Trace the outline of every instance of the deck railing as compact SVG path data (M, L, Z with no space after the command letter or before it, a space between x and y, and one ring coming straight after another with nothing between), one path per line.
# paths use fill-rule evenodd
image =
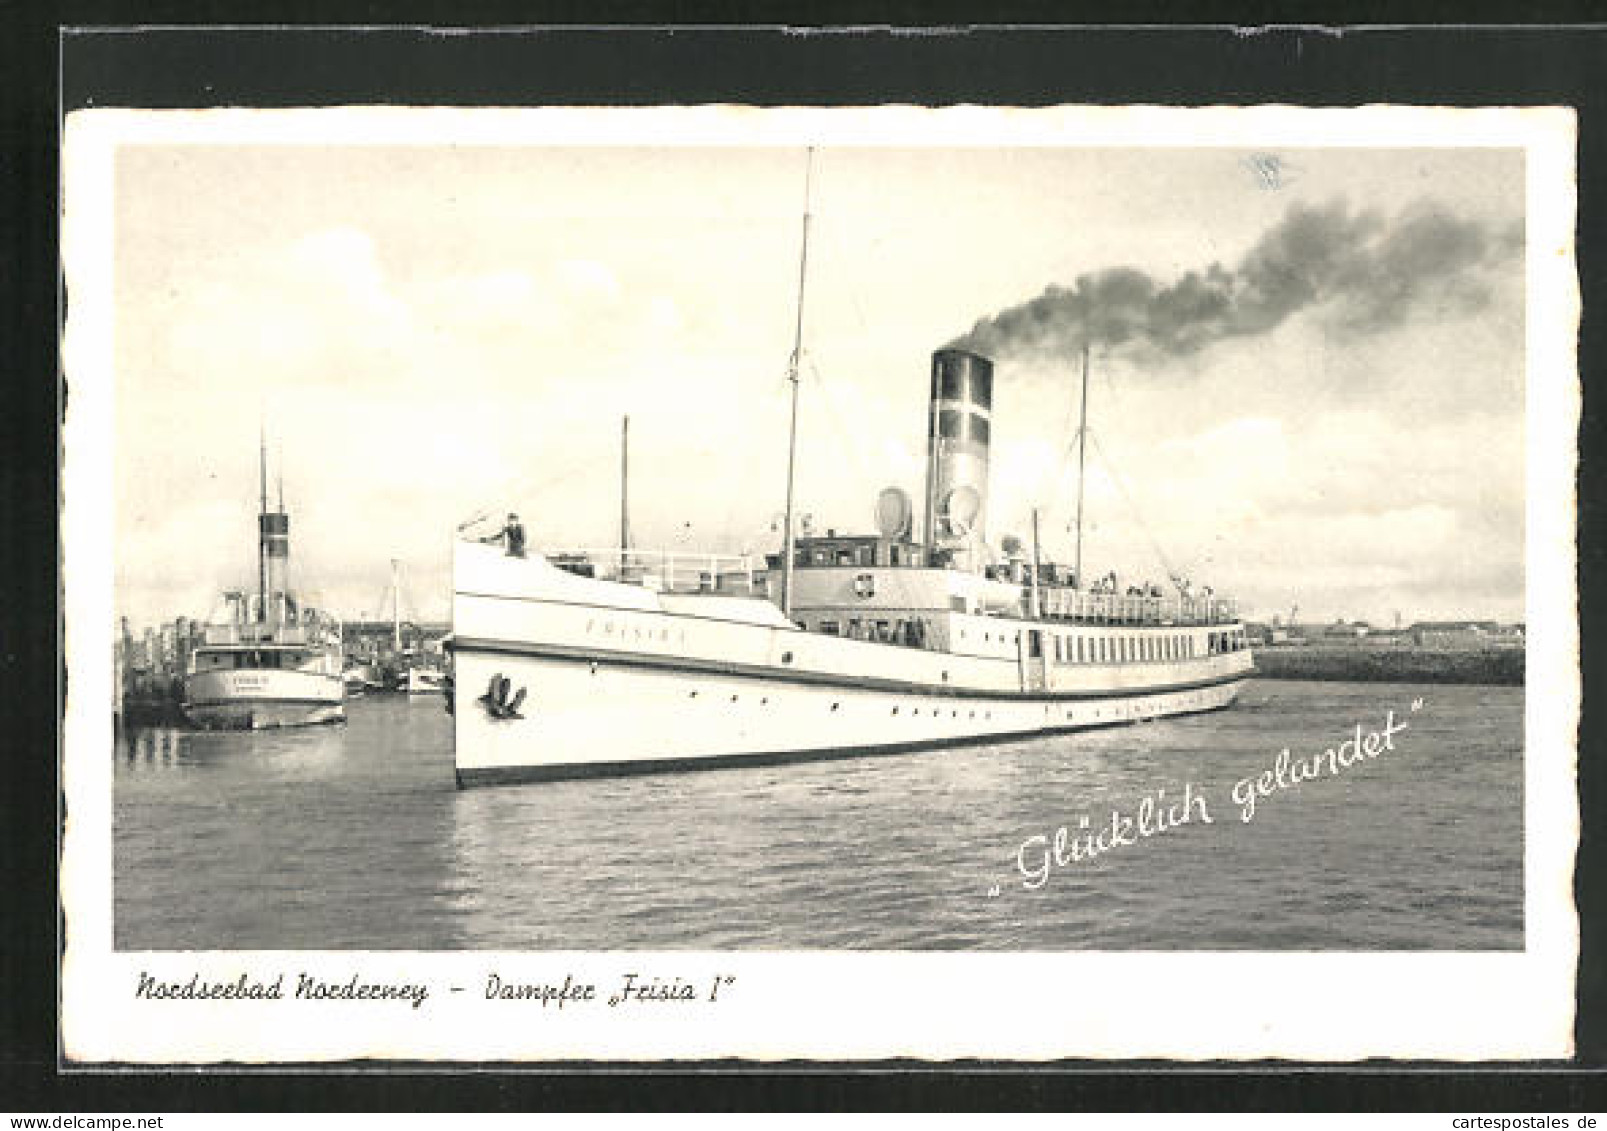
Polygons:
M299 623L229 622L205 624L202 628L200 642L210 646L233 646L255 644L274 644L294 646L316 646L341 642L342 627L340 620L331 614L302 612Z
M549 549L542 553L552 565L580 576L639 585L658 591L680 593L718 593L746 596L756 595L761 588L754 558L747 555L727 555L639 549L623 550L617 548Z
M1040 609L1046 618L1092 623L1155 625L1196 625L1230 623L1238 620L1237 600L1216 597L1170 598L1116 594L1090 593L1066 588L1048 588L1040 592Z

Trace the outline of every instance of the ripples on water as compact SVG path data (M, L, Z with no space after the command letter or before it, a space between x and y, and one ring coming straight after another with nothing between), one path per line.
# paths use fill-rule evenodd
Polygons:
M1252 682L1236 708L1214 714L1020 742L878 758L456 791L453 783L450 724L437 697L374 696L349 702L346 726L254 733L129 730L115 752L115 923L119 949L860 949L1125 950L1516 949L1522 947L1522 688ZM1094 828L1159 788L1180 798L1186 782L1204 793L1213 823L1182 827L1053 872L1040 890L1024 890L1015 856L1024 839L1088 817ZM1260 801L1253 821L1240 822L1232 784L1269 766L1280 748L1314 754L1346 737L1356 722L1375 730L1390 706L1411 722L1391 753Z

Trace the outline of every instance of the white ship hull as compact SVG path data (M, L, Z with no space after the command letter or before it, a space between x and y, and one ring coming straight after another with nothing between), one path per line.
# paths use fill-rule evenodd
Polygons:
M344 684L339 676L320 673L272 669L219 671L192 674L186 678L183 712L193 725L209 729L262 729L336 722L344 718Z
M968 655L843 638L795 629L766 601L661 595L637 587L575 577L539 559L508 559L479 547L460 546L454 570L455 758L459 783L465 785L852 756L1030 736L1217 709L1231 704L1253 667L1247 650L1168 661L1059 665L1012 655ZM991 617L985 622L1011 632L1043 623Z

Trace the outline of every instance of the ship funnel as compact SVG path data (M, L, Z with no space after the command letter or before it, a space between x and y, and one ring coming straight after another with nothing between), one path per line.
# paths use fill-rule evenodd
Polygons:
M988 358L965 350L943 349L933 353L929 417L925 537L932 552L978 546L985 540L988 485L993 365Z
M259 514L259 545L263 566L264 606L263 617L265 621L282 623L285 618L288 584L287 573L289 550L289 515L282 512L267 512Z

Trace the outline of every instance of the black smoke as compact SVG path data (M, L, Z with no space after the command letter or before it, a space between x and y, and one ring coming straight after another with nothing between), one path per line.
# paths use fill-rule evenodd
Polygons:
M1088 345L1145 347L1171 357L1187 356L1223 340L1267 333L1301 310L1319 312L1330 328L1342 334L1363 335L1384 331L1416 318L1472 313L1487 305L1491 296L1481 270L1514 255L1523 244L1521 227L1499 231L1428 202L1418 203L1391 217L1336 201L1318 206L1295 204L1233 268L1214 263L1165 285L1136 267L1111 268L1080 276L1072 286L1051 285L1033 299L983 319L950 345L994 357L1021 355L1066 358Z

